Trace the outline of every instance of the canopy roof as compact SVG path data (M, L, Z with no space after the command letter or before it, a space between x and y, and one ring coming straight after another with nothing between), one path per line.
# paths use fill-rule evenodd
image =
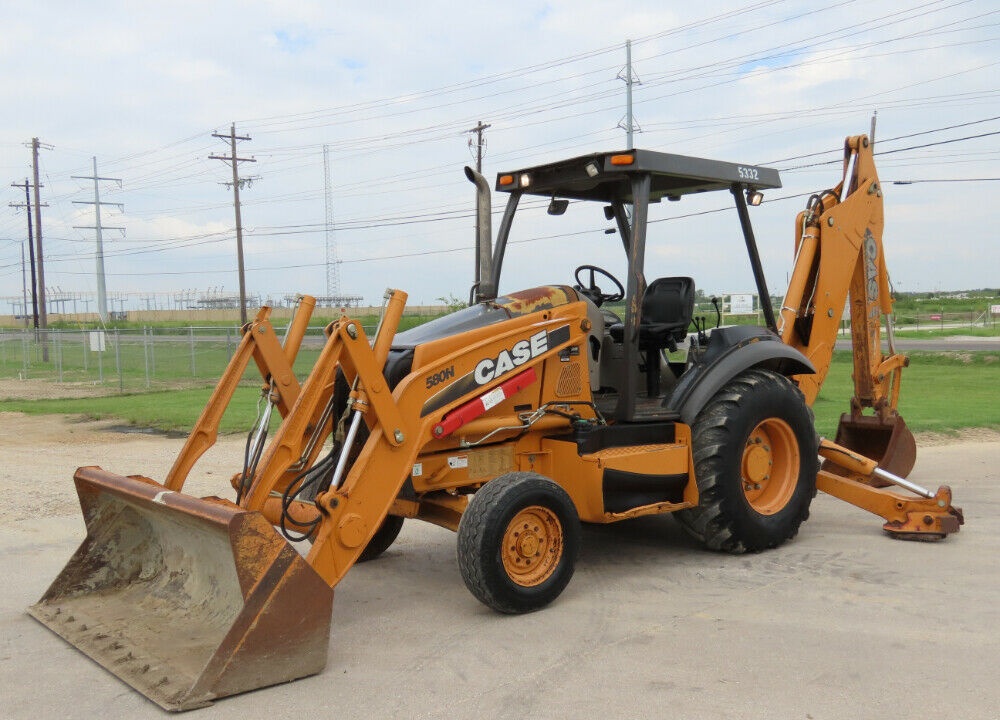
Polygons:
M528 168L498 173L496 187L497 191L512 192L517 191L532 195L583 200L632 202L631 176L648 173L651 177L650 202L656 202L665 197L676 199L688 194L730 189L736 183L756 190L782 187L777 169L637 149L628 151L596 153Z

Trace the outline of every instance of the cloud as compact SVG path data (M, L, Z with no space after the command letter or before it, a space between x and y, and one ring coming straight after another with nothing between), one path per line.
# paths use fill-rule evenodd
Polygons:
M825 6L793 1L746 13L738 2L698 6L640 0L612 11L596 0L530 0L517 6L486 4L469 13L441 0L383 8L374 4L276 1L262 4L177 2L129 11L111 3L27 5L8 18L0 51L6 69L0 78L0 162L10 181L22 179L31 155L22 142L36 136L56 147L41 156L53 257L52 276L62 287L87 281L89 258L83 236L65 231L90 190L70 177L90 173L91 156L98 156L101 174L124 179L123 190L108 188L108 200L125 202L128 238L111 246L112 289L235 285L233 240L184 241L200 233L229 232L234 225L229 166L208 156L230 151L211 131L235 124L251 140L239 143L241 174L261 177L242 194L249 282L256 293L325 292L328 197L343 289L376 299L388 284L407 290L416 301L466 293L472 277L473 193L461 167L475 162L467 131L480 120L486 123L485 174L624 145L625 86L617 77L625 62L625 39L633 39L633 60L642 84L633 87L639 146L748 163L780 162L785 187L752 212L770 284L781 287L791 262L792 221L807 194L838 182L837 153L845 135L868 131L872 110L878 108L878 135L887 150L964 133L919 134L1000 114L992 69L995 45L968 6L934 6L924 19L906 20L911 9L899 2L872 0L871 17L893 16L876 27ZM994 190L989 183L895 186L886 193L887 246L894 278L947 288L996 284L997 251L982 236ZM725 207L725 213L661 223L650 246L650 275L691 274L708 293L752 286L727 195L654 207L657 218ZM603 233L601 217L586 225L577 211L550 225L543 211L527 211L514 222L520 245L512 245L502 288L569 281L575 265L591 262L622 273L621 243ZM995 140L987 138L924 155L912 151L879 158L882 175L907 179L994 176ZM1 218L0 297L20 294L19 244L25 219L8 208ZM176 247L155 253L118 254L119 249L174 240ZM329 194L324 181L324 146L328 147ZM985 123L965 134L996 130ZM835 164L792 169L831 159Z
M282 29L280 30L275 30L273 34L276 41L278 49L287 53L296 54L311 48L315 45L314 39L305 32L300 30L294 30Z

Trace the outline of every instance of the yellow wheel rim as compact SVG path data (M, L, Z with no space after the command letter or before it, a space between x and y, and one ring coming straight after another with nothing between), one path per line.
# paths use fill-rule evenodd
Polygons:
M778 418L769 418L758 424L749 435L743 453L741 467L743 491L750 506L757 512L764 515L773 515L785 507L794 493L798 479L801 461L795 435L789 424Z
M540 506L530 506L517 513L508 525L503 537L501 555L503 566L508 576L519 585L527 587L537 586L549 578L557 566L561 557L563 542L562 526L557 516L550 509Z

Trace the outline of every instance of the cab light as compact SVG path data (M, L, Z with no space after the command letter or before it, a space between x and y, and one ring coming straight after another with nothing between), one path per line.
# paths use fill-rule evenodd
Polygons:
M630 165L634 163L635 157L633 154L624 154L622 155L615 155L611 156L610 161L612 165L621 166L626 165Z
M514 179L513 175L501 175L499 178L499 186L508 186L514 184Z
M520 175L519 182L521 188L526 188L530 185L531 181L531 176L526 173Z

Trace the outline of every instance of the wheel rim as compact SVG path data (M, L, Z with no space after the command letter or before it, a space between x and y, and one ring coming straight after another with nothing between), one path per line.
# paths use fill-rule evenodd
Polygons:
M778 418L769 418L759 423L749 435L743 453L741 468L743 491L750 506L761 515L773 515L785 507L794 493L799 476L800 460L795 434L788 423Z
M529 587L541 584L551 576L558 564L562 554L563 540L562 526L556 514L549 509L541 506L530 506L518 512L509 523L504 534L501 555L503 566L508 576L519 585Z

